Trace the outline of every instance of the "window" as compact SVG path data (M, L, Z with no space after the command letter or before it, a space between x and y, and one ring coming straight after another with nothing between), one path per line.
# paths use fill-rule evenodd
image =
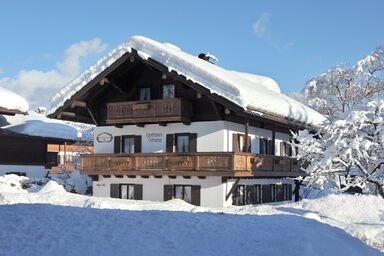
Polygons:
M140 95L139 99L142 101L146 100L150 100L151 98L150 88L140 88Z
M122 184L116 183L118 184L111 184L110 187L110 195L112 198L131 199L138 200L142 200L143 190L143 185L141 184Z
M246 149L245 140L245 135L241 134L238 134L234 133L233 136L233 140L232 144L233 146L233 151L236 152L251 152L251 138L249 135L248 138L247 147Z
M134 153L135 151L135 143L134 136L123 136L123 143L122 152L127 153Z
M175 137L177 138L176 145L176 152L189 152L189 136L187 135L180 135Z
M114 139L114 153L140 153L141 151L141 136L137 135L126 135L122 136L115 136Z
M164 201L167 201L172 199L175 198L181 199L187 202L197 206L200 206L200 193L201 187L197 185L164 185Z
M197 152L197 134L195 133L180 133L178 134L167 134L166 137L166 152Z
M260 138L260 154L269 155L274 155L272 144L272 140L268 138Z
M245 205L245 186L243 185L238 185L235 189L232 195L232 204L235 205Z
M120 195L119 197L123 199L135 199L134 196L134 185L130 184L120 184Z
M171 99L175 98L175 85L164 85L163 88L163 99Z
M181 199L187 202L187 203L191 203L192 201L192 190L191 186L179 185L175 185L174 188L174 198L179 199Z

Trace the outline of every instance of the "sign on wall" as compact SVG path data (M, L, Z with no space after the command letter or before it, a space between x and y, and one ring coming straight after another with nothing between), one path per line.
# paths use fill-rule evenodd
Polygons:
M165 136L161 133L146 133L147 142L149 143L153 143L162 142L163 140L163 136Z
M112 134L105 132L101 132L103 133L98 134L96 138L96 140L100 143L107 143L112 141L113 139L113 138Z

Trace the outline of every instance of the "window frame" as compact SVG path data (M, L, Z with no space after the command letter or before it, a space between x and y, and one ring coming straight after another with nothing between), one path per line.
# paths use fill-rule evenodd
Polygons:
M149 87L143 87L139 88L139 100L142 101L146 101L151 100L151 88Z
M121 141L122 139L121 152L123 153L127 153L132 154L136 152L135 137L137 136L133 135L122 135L121 138L122 136ZM126 152L125 149L125 139L132 139L133 143L133 152Z
M164 84L166 85L162 85L162 99L175 99L176 97L176 88L175 84ZM169 87L167 88L172 88L174 89L169 91L172 91L173 95L170 97L166 96L168 97L165 97L165 88Z

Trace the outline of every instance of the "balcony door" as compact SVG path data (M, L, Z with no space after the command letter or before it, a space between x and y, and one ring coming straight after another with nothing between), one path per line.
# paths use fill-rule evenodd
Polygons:
M189 152L194 153L192 152L197 152L197 134L195 133L178 133L174 134L167 134L166 139L166 152L177 152L184 153Z
M141 153L141 149L142 141L141 136L137 135L124 135L122 136L115 136L114 139L114 153Z

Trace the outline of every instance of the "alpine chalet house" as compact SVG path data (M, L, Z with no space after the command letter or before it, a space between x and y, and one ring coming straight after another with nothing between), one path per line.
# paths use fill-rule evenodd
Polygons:
M319 113L280 93L280 89L274 80L263 76L226 70L210 62L210 55L193 56L168 43L162 43L140 36L134 36L116 48L60 90L51 100L51 108L48 112L49 117L95 124L94 139L94 154L82 156L81 173L93 177L93 192L95 196L162 201L179 198L195 205L218 207L233 205L255 204L291 200L294 177L303 176L296 160L290 157L296 153L289 145L290 131L306 128L314 128L325 118Z

